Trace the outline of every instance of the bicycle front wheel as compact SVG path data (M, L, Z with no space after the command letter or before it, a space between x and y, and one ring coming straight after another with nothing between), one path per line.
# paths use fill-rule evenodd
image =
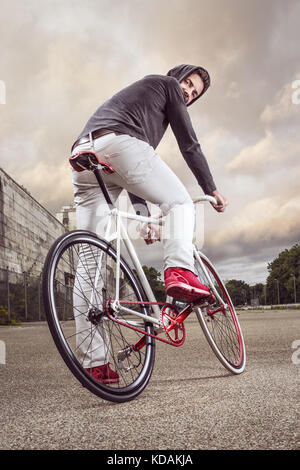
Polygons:
M71 371L80 382L93 393L108 401L121 402L131 400L141 393L149 381L154 366L155 348L155 341L152 337L125 326L125 324L134 324L134 314L118 314L119 323L114 322L112 315L107 315L107 302L116 298L117 253L112 246L92 233L84 231L74 231L63 235L54 243L46 258L43 275L43 296L47 320L55 343L63 359ZM130 309L150 316L148 309L143 305L133 303L147 300L141 285L126 262L120 257L119 286L120 300L125 307L128 301ZM90 374L92 369L103 365L113 371L99 381ZM143 331L153 334L153 323L138 319ZM143 344L143 348L131 348L139 342Z
M215 303L203 308L195 308L197 317L210 346L224 367L234 374L239 374L243 372L246 364L246 354L245 345L241 328L230 296L225 286L216 270L207 258L203 255L198 253L195 261L195 265L199 280L203 284L209 287L211 292L215 295L216 299Z

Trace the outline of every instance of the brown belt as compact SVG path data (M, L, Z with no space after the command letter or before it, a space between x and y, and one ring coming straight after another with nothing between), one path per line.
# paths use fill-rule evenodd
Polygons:
M114 131L107 129L99 129L92 132L91 133L91 137L93 140L108 134L113 133L116 135L121 135L123 134L116 131ZM87 135L77 140L73 145L71 151L72 152L75 147L81 144L85 143L90 142L90 135Z

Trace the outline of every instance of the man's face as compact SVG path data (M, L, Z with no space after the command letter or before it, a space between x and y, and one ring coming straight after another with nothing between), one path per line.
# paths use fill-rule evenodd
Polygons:
M180 82L180 86L181 86L183 92L186 105L187 105L198 96L200 95L203 90L204 86L204 84L200 76L196 73L193 73Z

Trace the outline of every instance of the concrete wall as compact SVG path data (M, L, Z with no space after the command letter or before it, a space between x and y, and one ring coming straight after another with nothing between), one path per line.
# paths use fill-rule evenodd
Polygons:
M4 170L0 168L0 273L5 270L19 274L25 271L32 275L37 275L41 272L46 255L51 245L56 238L67 230L51 213L40 204L21 186L8 175Z

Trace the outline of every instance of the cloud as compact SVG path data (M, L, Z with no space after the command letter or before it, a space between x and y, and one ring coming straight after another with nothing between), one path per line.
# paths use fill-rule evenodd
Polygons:
M244 244L255 246L258 242L263 243L268 243L273 240L279 241L285 239L290 239L291 235L300 237L300 197L297 193L291 198L283 199L282 196L276 198L275 196L266 197L260 200L256 200L244 207L242 211L234 216L228 225L225 231L221 233L219 232L211 235L210 240L210 245L219 245L223 243L231 242L235 241Z
M281 251L283 247L288 247L300 240L300 208L299 185L300 176L299 157L300 151L299 128L299 118L300 106L295 105L292 100L293 87L291 86L297 75L291 75L291 81L283 85L274 95L270 102L265 104L259 116L262 135L249 145L244 145L233 157L226 160L225 167L234 188L233 209L229 206L226 216L211 227L212 223L208 223L208 232L206 238L206 248L209 254L215 257L223 266L228 264L227 270L234 264L240 268L242 274L246 260L248 259L248 269L252 274L247 274L249 278L254 274L255 268L259 263L253 259L254 254L265 261L265 265Z
M211 223L206 233L204 251L218 267L223 277L243 279L249 282L263 282L268 275L267 266L270 261L277 257L278 253L300 241L300 201L299 190L300 166L293 173L293 177L290 178L290 185L282 188L279 184L270 185L266 184L266 194L260 198L254 198L242 207L235 210L232 215L227 214L221 223L216 227Z
M270 168L276 171L278 162L283 164L283 160L297 160L300 152L299 129L300 107L294 104L292 100L292 86L294 80L284 85L276 94L271 104L266 104L259 117L260 121L264 127L264 136L252 145L244 147L226 166L229 171L241 173L257 173L261 176L270 171Z
M270 132L266 130L266 135L259 141L254 145L243 148L240 153L229 162L227 166L227 169L234 172L239 171L244 173L255 172L263 170L273 162L280 159L282 153L276 144L274 135Z
M30 188L30 192L40 203L46 207L56 206L60 207L67 203L72 203L73 197L72 185L67 183L71 180L71 171L66 161L63 165L56 165L55 161L46 161L42 160L31 167L23 169L22 183L26 188Z
M274 98L274 102L270 105L266 105L260 116L260 121L269 127L276 124L286 124L291 121L293 123L295 119L299 120L300 114L300 110L296 103L293 102L293 98L295 95L295 88L293 88L293 84L296 83L296 78L300 76L300 69L291 79L291 80L282 87L276 94Z
M142 2L135 0L129 2L102 0L51 0L37 1L1 0L2 23L1 32L0 78L6 84L6 104L1 106L0 148L1 166L48 208L54 212L72 199L72 184L67 162L71 146L90 116L101 103L128 84L150 73L165 73L176 64L189 63L203 65L210 71L212 82L209 92L189 110L198 137L220 191L231 201L227 212L221 216L207 206L205 226L208 253L212 247L218 259L232 258L231 267L250 263L256 248L263 259L265 251L258 235L268 234L271 248L283 246L289 239L279 219L265 214L269 204L288 221L292 236L297 237L298 199L294 211L288 206L287 188L299 180L298 162L299 150L299 105L291 104L292 81L300 78L298 28L300 4L297 0L290 0L288 9L282 0L254 0L250 2L227 0L225 9L223 0L191 0L184 4L179 0ZM179 151L175 138L169 130L157 150L180 178L194 197L202 193ZM281 204L275 197L282 194ZM159 265L161 253L157 252L157 260Z

